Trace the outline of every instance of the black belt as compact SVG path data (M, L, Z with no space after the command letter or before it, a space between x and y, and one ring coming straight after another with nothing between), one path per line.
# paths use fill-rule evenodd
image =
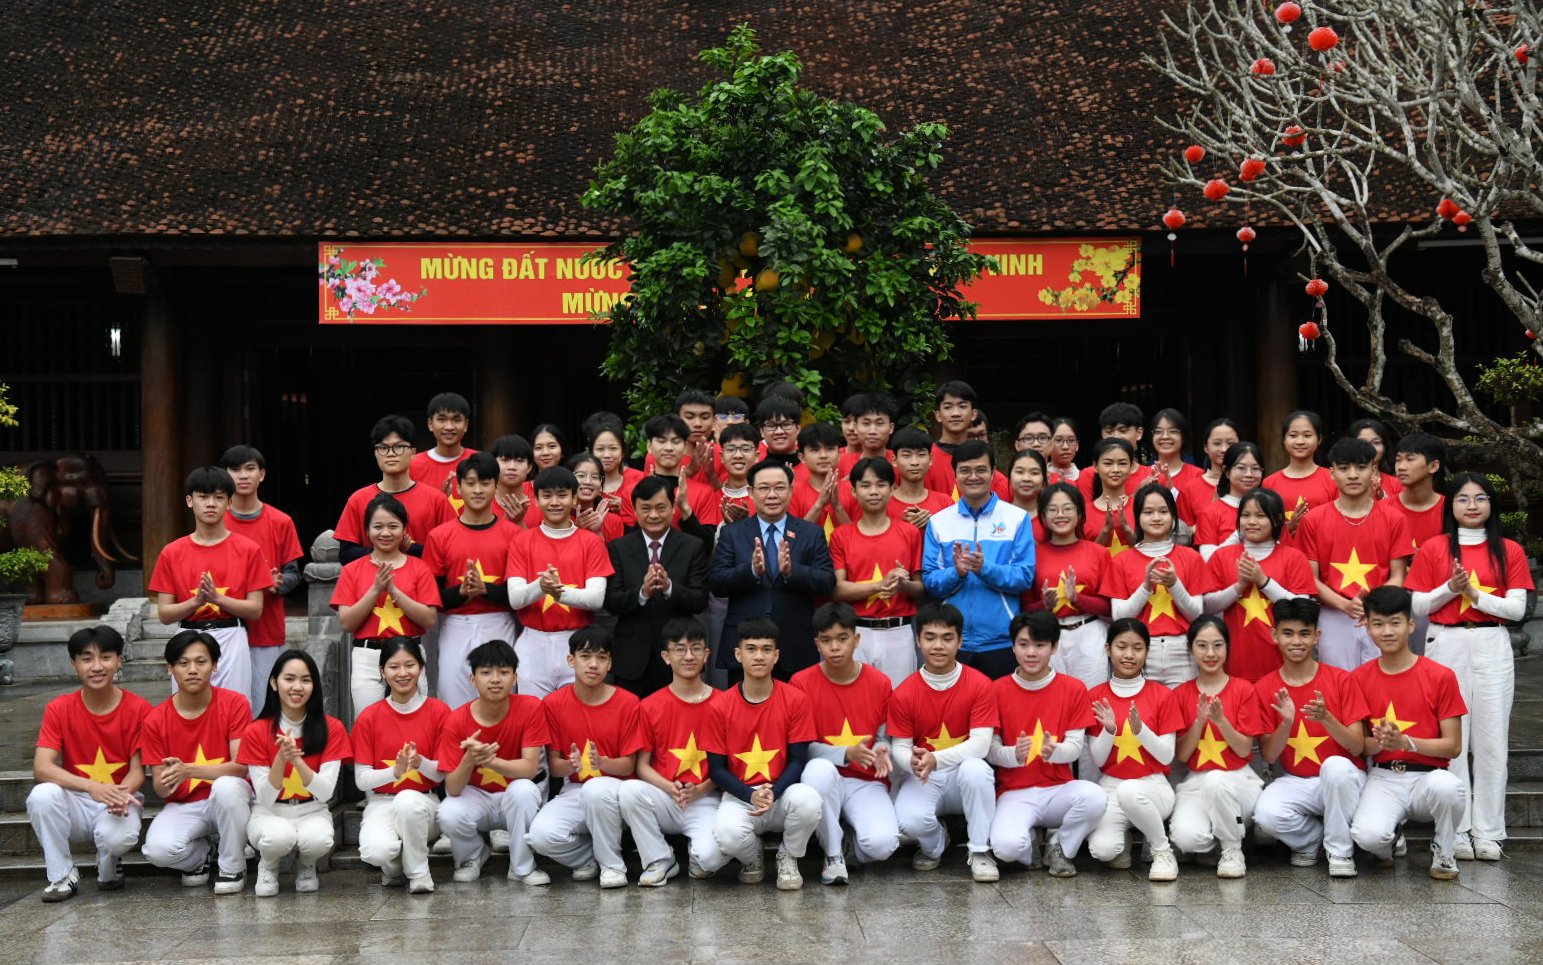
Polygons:
M1074 630L1086 625L1097 618L1092 616L1087 616L1082 619L1071 623L1064 623L1060 624L1060 630L1065 631Z
M234 618L229 618L220 620L196 621L183 621L180 625L182 629L198 631L233 628L241 626L241 620Z
M1436 626L1452 629L1482 629L1498 627L1502 627L1504 624L1488 621L1462 621L1454 623L1445 623L1433 621Z
M1383 762L1379 761L1373 762L1375 767L1399 773L1410 772L1426 772L1438 770L1446 770L1445 766L1434 765L1408 761L1399 759Z
M421 636L399 636L386 638L355 638L352 646L380 650L389 642L396 640L410 641L421 645Z
M896 628L910 625L912 617L904 617L878 618L869 618L859 617L856 622L859 628L882 629Z

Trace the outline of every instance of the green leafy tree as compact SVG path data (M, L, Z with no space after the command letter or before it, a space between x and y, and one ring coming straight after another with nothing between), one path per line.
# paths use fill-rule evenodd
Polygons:
M692 97L662 89L650 95L651 112L616 138L614 156L600 164L582 203L628 219L633 233L593 256L601 260L625 260L632 270L631 295L610 310L611 341L602 371L623 384L634 418L670 411L680 389L716 386L745 395L772 380L785 378L801 388L818 414L828 416L839 393L871 389L891 392L911 419L925 413L931 402L930 365L948 356L951 344L945 319L974 317L959 288L993 264L966 249L970 228L931 190L926 174L938 167L947 128L928 122L891 137L876 114L860 106L826 99L798 85L802 65L792 52L761 57L754 30L744 24L732 30L724 46L703 51L701 59L724 76Z
M50 553L30 547L18 547L0 553L0 593L11 593L21 589L48 569L52 558ZM0 501L8 505L27 496L30 491L30 484L26 476L15 466L2 466L0 470ZM0 382L0 428L15 428L18 424L18 409L8 398L9 387ZM0 515L0 527L4 527L7 521L6 515Z

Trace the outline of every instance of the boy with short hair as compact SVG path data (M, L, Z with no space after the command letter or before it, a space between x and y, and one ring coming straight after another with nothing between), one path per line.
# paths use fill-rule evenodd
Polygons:
M672 525L711 544L716 527L722 522L721 494L717 487L717 481L687 475L685 458L690 446L691 431L686 422L678 416L664 415L652 417L644 423L644 433L651 462L651 473L671 480L670 496L676 507Z
M150 768L152 784L165 805L149 826L142 852L154 866L179 869L184 887L202 887L215 875L214 894L238 894L244 889L246 832L255 792L247 779L247 767L237 762L240 739L252 717L246 694L214 686L212 678L221 656L219 642L210 633L183 629L167 641L163 658L177 686L175 694L149 712L141 725L140 755Z
M841 449L841 437L836 427L826 423L813 423L800 430L798 441L802 472L797 473L789 504L789 513L821 526L828 539L835 527L851 522L849 507L853 501L850 486L837 472Z
M1402 514L1387 501L1374 499L1380 477L1374 446L1358 437L1336 441L1329 453L1332 476L1340 494L1333 502L1309 512L1297 533L1298 544L1310 562L1323 608L1319 622L1323 632L1318 650L1320 662L1351 671L1375 656L1378 649L1366 632L1363 597L1384 584L1401 586L1414 550Z
M719 442L723 463L720 510L723 523L732 523L744 518L754 511L749 489L748 470L759 461L760 435L754 426L739 422L720 431Z
M547 803L531 824L528 836L532 848L571 869L575 881L593 880L598 874L601 889L621 888L629 882L621 849L622 819L620 800L622 785L634 776L637 754L646 747L638 697L605 681L612 667L612 638L608 629L592 626L575 631L569 639L569 662L574 672L574 682L544 697L543 704L551 737L548 747L548 768L553 777L565 780L559 795Z
M709 878L729 860L718 847L714 831L721 796L710 776L704 744L712 704L718 694L701 677L710 657L705 626L695 617L675 617L664 625L661 657L673 674L670 684L641 701L643 749L637 754L636 780L621 783L619 806L623 819L631 831L643 867L639 887L661 887L680 871L665 833L686 835L690 877Z
M783 396L767 394L756 407L754 421L760 430L765 452L760 461L769 461L789 466L798 465L797 440L802 418L802 409L799 403Z
M299 562L303 554L294 523L290 516L259 498L258 489L266 477L266 462L261 452L249 445L237 445L225 450L220 463L231 475L235 489L224 521L229 530L247 537L258 545L273 582L263 597L261 616L247 626L251 679L250 687L236 689L243 691L254 709L260 707L273 663L284 648L286 637L284 597L303 582Z
M782 831L782 844L777 853L777 889L786 891L802 889L803 880L797 865L820 821L823 807L817 790L800 782L816 732L807 697L797 688L772 679L778 659L778 625L764 616L742 622L734 655L743 669L743 681L714 699L702 748L707 751L711 778L724 792L713 829L721 853L740 862L739 881L752 885L764 877L764 855L760 835L768 831Z
M748 404L740 397L724 395L717 398L714 402L714 441L721 444L723 430L732 426L748 423L750 412Z
M923 542L920 531L888 515L895 470L886 459L865 457L854 466L851 475L856 500L863 513L858 520L836 528L830 538L830 551L836 578L835 600L852 605L866 663L883 673L896 687L917 670L915 636L910 624L916 610L915 600L925 593L919 575Z
M219 641L224 659L215 676L213 684L261 699L266 691L267 677L255 688L246 625L262 618L265 591L274 584L273 568L264 564L263 550L254 541L227 528L227 511L236 486L229 473L220 467L208 466L191 471L184 486L185 503L194 513L195 531L165 546L158 557L147 588L157 596L157 615L162 624L180 623L182 628L209 632Z
M454 881L476 881L491 851L481 835L498 829L510 835L510 878L532 886L549 884L549 875L538 869L525 835L545 796L544 751L550 739L545 712L538 698L516 694L518 657L507 641L493 640L476 647L465 659L478 697L450 713L433 756L445 778L446 797L438 810L438 824L451 843L455 864Z
M1270 730L1259 738L1261 755L1268 764L1279 763L1283 773L1266 785L1255 804L1254 823L1292 849L1292 866L1315 867L1320 843L1327 853L1330 877L1354 877L1357 873L1350 827L1367 776L1361 756L1366 740L1364 722L1371 712L1353 677L1344 670L1317 662L1312 654L1318 641L1319 604L1309 598L1289 598L1273 603L1273 635L1283 658L1282 666L1259 680L1255 686Z
M444 615L439 624L439 663L452 672L441 674L437 682L438 697L453 709L477 697L469 679L458 672L470 651L488 640L513 638L517 631L509 606L508 591L503 574L512 540L522 531L494 511L493 500L501 471L495 457L488 453L469 453L455 468L462 505L459 517L433 529L426 540L423 559L438 583Z
M1013 446L1016 451L1032 449L1040 453L1048 464L1052 458L1051 436L1052 438L1051 417L1040 411L1033 411L1020 418L1014 428Z
M970 873L976 882L996 882L1000 876L988 844L996 805L993 771L985 759L999 718L990 682L982 673L957 662L965 621L959 609L949 604L929 604L918 611L915 621L923 666L892 693L887 724L894 771L900 782L894 802L901 833L919 840L912 865L916 871L936 870L949 841L940 817L945 814L964 814L968 828Z
M499 468L498 485L493 499L500 516L520 528L528 528L529 515L533 510L536 515L535 525L539 525L539 511L530 495L530 478L534 465L534 452L530 442L520 435L511 434L497 438L488 451L494 456Z
M451 504L452 512L460 513L461 501L456 471L461 463L476 451L462 445L469 426L470 405L464 396L450 391L435 395L429 402L427 408L427 427L436 444L432 449L417 453L410 459L409 474L413 480L445 494Z
M717 455L714 445L714 436L716 405L714 397L702 390L688 389L681 392L675 400L675 413L688 428L685 440L687 456L683 461L681 467L683 473L713 486L717 485L719 478L716 468Z
M962 381L955 380L943 383L935 391L936 410L933 415L939 426L939 436L932 448L932 462L925 481L926 488L958 498L953 473L952 456L958 446L971 440L969 435L970 427L976 416L977 395L972 386ZM1010 485L1002 473L993 470L992 490L1003 500L1010 502L1012 498Z
M952 482L947 490L937 491L928 487L927 481L932 471L934 445L932 438L923 430L913 427L904 427L893 433L890 440L897 472L897 483L888 508L889 515L915 528L920 532L925 530L928 522L933 515L954 505Z
M1104 407L1099 416L1100 439L1113 437L1122 439L1128 443L1139 453L1141 440L1144 434L1145 418L1141 408L1129 403L1117 402ZM1127 483L1126 492L1134 493L1146 482L1152 471L1150 466L1138 461L1133 468ZM1095 472L1087 471L1079 474L1075 484L1089 503L1093 498L1092 488L1097 476Z
M1447 447L1439 438L1423 432L1413 432L1401 439L1396 447L1395 468L1402 490L1390 502L1404 517L1415 550L1427 540L1443 535L1445 497L1440 490L1443 486ZM1415 640L1419 643L1423 635L1417 634Z
M1462 781L1448 770L1451 759L1461 752L1462 716L1468 712L1454 673L1447 667L1411 652L1407 645L1413 629L1411 594L1401 586L1383 585L1366 594L1364 608L1370 634L1381 654L1351 673L1370 710L1371 729L1363 753L1372 757L1372 766L1351 823L1351 835L1356 844L1385 862L1391 859L1400 824L1407 818L1435 822L1430 877L1440 880L1454 880L1460 875L1454 853L1456 828L1464 807L1465 791Z
M983 411L977 408L966 433L967 439L985 442L990 442L990 428L989 421Z
M411 461L414 451L411 422L403 416L391 415L379 419L371 429L370 439L381 478L379 482L356 490L348 499L333 532L339 544L339 562L346 564L370 553L365 512L370 502L380 494L389 494L399 500L407 510L411 527L404 541L404 551L417 557L422 555L422 542L434 528L455 517L451 505L439 487L418 483L411 475Z
M120 860L139 840L144 774L139 749L142 723L152 708L146 700L117 686L114 678L121 667L124 644L121 634L107 625L76 630L67 643L68 655L82 687L51 700L45 708L33 760L34 785L25 802L29 821L43 851L48 883L41 896L45 903L61 902L76 896L79 878L70 849L71 841L93 841L97 854L97 884L101 890L119 890L125 885Z
M568 639L574 630L591 625L594 613L602 609L607 579L614 572L604 541L594 532L575 526L572 514L577 498L577 478L563 467L551 467L538 474L532 487L543 518L538 526L519 532L510 541L504 572L510 607L517 612L522 629L514 647L526 669L519 682L520 693L542 697L573 681L573 667L568 658Z
M812 620L821 663L796 673L789 682L808 696L817 738L809 746L810 757L802 776L803 783L817 790L822 800L822 816L816 832L826 856L820 879L826 885L847 885L842 818L846 818L855 834L851 852L859 864L886 860L899 846L899 829L887 782L892 765L883 733L892 688L888 676L853 656L859 646L858 619L851 605L832 601L817 609Z

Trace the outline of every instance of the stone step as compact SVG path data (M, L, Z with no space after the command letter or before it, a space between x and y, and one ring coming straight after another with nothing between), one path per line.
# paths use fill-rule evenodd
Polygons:
M0 855L41 855L41 849L30 824L28 816L24 810L18 811L0 811ZM143 809L141 835L161 809L161 804L147 804Z

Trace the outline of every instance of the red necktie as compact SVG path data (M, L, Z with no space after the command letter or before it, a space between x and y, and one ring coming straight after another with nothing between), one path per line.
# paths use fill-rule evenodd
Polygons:
M653 540L649 542L650 550L650 565L655 565L659 563L660 559L660 554L661 542L658 540Z

